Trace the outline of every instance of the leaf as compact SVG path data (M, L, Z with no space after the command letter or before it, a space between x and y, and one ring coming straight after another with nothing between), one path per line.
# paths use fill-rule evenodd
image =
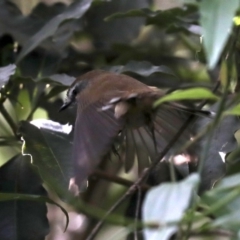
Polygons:
M0 168L0 219L1 217L0 226L0 239L12 239L10 240L19 239L43 239L49 232L49 224L46 216L47 212L46 203L46 199L51 200L46 197L46 192L42 185L42 181L32 168L29 157L27 156L16 155ZM31 196L26 198L22 196ZM37 197L32 195L40 195Z
M81 18L89 8L91 5L92 0L79 0L81 1L76 1L74 2L63 12L54 17L49 21L33 36L27 41L19 55L17 59L17 63L18 62L23 59L24 55L25 56L35 48L44 40L53 35L57 30L60 24L66 20L75 19Z
M144 8L142 9L134 9L127 12L118 12L111 15L105 18L105 21L111 21L119 18L134 17L154 17L156 16L158 12L152 11L148 8Z
M236 211L231 214L227 214L220 217L213 221L213 224L212 222L211 226L216 227L222 227L226 229L226 228L237 231L239 230L240 220L240 212L237 208Z
M66 221L65 232L67 228L69 223L69 217L67 212L61 205L47 197L38 195L21 194L17 194L5 193L0 192L0 202L11 201L23 201L22 203L22 207L24 204L28 206L31 204L35 204L31 202L44 203L49 203L55 205L59 207L66 217ZM31 213L31 217L34 217L34 220L36 220L37 215L33 216L32 211ZM30 182L33 179L29 179ZM23 213L27 211L25 210L24 210ZM23 219L22 222L23 220L26 225L26 223ZM42 212L43 214L46 212ZM43 230L41 229L40 229L41 231ZM15 204L17 203L12 203ZM20 219L15 219L18 220ZM38 205L37 207L39 207ZM32 219L33 221L33 218Z
M27 154L31 156L34 166L36 166L39 173L44 182L54 191L61 196L63 192L67 189L70 179L72 175L71 152L72 144L72 137L68 135L58 131L54 131L42 128L38 129L36 126L22 120L20 128L20 133L22 134L24 142L23 145L23 154Z
M152 222L159 224L159 229L144 229L144 235L146 240L160 240L158 239L165 240L169 239L178 229L177 224L182 219L184 212L188 207L192 197L193 191L199 183L199 178L198 174L193 174L184 180L178 183L165 183L153 188L148 192L143 205L143 219L145 223Z
M98 50L103 49L111 49L112 44L121 43L129 43L136 38L137 38L141 29L144 25L144 18L119 19L109 22L103 21L106 17L117 12L124 11L128 11L134 9L145 8L150 6L150 1L146 0L131 1L127 0L115 0L113 1L101 1L97 4L95 4L90 8L88 12L84 17L87 22L85 30L92 36L93 43Z
M223 0L215 0L207 1L209 0L204 0L200 2L200 22L202 27L203 35L203 43L205 50L207 58L208 66L211 70L215 67L218 61L220 55L231 32L231 27L233 23L233 18L235 13L239 6L239 0L233 0L229 1Z
M139 61L129 61L126 65L116 66L112 66L114 67L107 68L107 70L118 73L122 73L129 72L135 73L141 76L147 77L155 73L162 73L169 74L174 76L174 73L168 67L164 66L157 66L153 65L149 62L145 61L137 62Z
M192 22L194 22L197 20L193 13L197 12L197 7L192 5L186 5L182 8L170 8L172 9L161 11L163 10L153 11L148 8L136 9L135 9L125 12L118 12L113 14L105 19L105 21L111 21L120 18L134 17L138 18L141 17L146 19L146 25L152 25L152 24L156 25L160 28L167 29L169 29L173 27L178 27L187 30L190 28Z
M72 130L72 126L68 124L64 125L61 125L60 123L52 121L53 120L40 119L36 119L32 121L31 122L31 123L40 129L50 130L54 132L58 132L66 134L69 134Z
M35 84L39 84L43 83L50 84L53 86L65 86L67 87L71 85L76 78L68 75L66 74L55 74L45 77L34 78L28 77L18 76L14 78L15 82L20 83L26 84L30 83Z
M55 74L53 75L52 75L46 78L41 78L37 81L45 82L46 81L47 83L51 83L55 85L59 84L60 85L66 86L70 86L76 78L68 75L66 74Z
M240 174L234 174L234 175L227 177L224 178L216 185L215 190L217 191L221 191L237 187L239 187L240 183Z
M235 115L239 116L240 114L240 104L237 104L237 105L233 107L233 108L229 110L224 112L224 115Z
M207 99L218 100L218 97L211 92L210 90L203 88L190 88L192 89L182 90L178 90L166 95L158 100L154 103L154 107L156 107L161 104L165 102L173 101L188 100L198 100Z
M8 65L0 68L0 89L7 83L10 77L10 76L14 74L16 69L16 65L14 64L10 64Z
M201 199L201 200L203 204L207 204L209 207L209 211L211 211L211 214L219 218L231 214L235 214L236 210L240 208L240 187L239 189L240 183L239 179L240 177L240 173L232 175L233 176L223 178L212 190L205 192Z

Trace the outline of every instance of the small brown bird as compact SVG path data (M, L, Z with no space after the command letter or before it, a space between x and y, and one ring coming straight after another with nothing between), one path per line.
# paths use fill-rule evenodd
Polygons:
M75 173L75 183L81 185L102 160L107 155L112 151L118 154L124 161L125 170L128 171L132 168L135 157L137 157L139 171L150 165L148 163L156 157L156 153L162 150L181 126L186 118L186 114L180 109L184 110L184 106L174 103L163 104L153 110L152 106L155 101L164 95L165 93L154 87L150 87L129 76L121 74L117 74L100 70L94 70L83 75L77 78L68 90L66 101L60 110L63 110L73 103L77 101L77 115L75 124L73 148L73 157ZM181 139L189 139L190 135L188 131Z

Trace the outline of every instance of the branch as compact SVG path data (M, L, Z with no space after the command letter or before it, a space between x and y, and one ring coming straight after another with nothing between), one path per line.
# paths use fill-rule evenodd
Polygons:
M99 178L116 183L124 186L129 187L133 185L135 183L131 181L120 177L109 174L99 170L94 170L93 174L91 176L92 178L96 177ZM139 186L142 190L148 190L152 187L150 185L146 184L141 184L143 185Z

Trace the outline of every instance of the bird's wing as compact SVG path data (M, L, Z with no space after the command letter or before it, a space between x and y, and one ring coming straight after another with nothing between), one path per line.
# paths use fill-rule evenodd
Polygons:
M186 108L181 109L181 106L177 106L170 104L164 104L155 110L151 106L158 96L154 93L149 94L142 93L144 94L133 94L127 97L116 98L110 101L109 108L112 104L112 108L116 109L116 106L122 103L135 104L142 106L141 111L145 109L150 115L150 124L141 124L140 126L134 127L128 124L128 118L133 118L129 112L127 112L122 116L126 117L126 123L121 133L119 144L120 154L124 160L125 171L128 172L133 167L134 161L137 158L139 172L142 172L143 168L149 167L150 162L154 161L160 152L164 149L184 123L192 111L188 112ZM185 143L191 136L190 130L188 129L181 136L177 143L178 147Z
M161 105L155 112L152 110L152 104L156 99L155 93L151 95L152 94L132 94L130 98L125 96L112 98L95 102L88 103L84 102L84 97L78 104L78 112L75 127L74 136L73 157L75 164L76 182L79 186L87 178L105 156L113 149L117 150L119 154L124 161L124 167L127 173L133 166L135 160L137 158L139 173L151 163L164 148L180 128L189 114L176 107L171 107L167 105ZM133 127L126 122L129 116L135 117L128 112L129 108L119 111L123 114L119 117L116 117L116 106L122 106L120 103L132 104L133 98L137 98L138 103L140 106L146 105L141 111L146 108L150 113L153 112L155 113L151 116L151 125L143 124L137 127ZM178 141L178 145L190 139L190 131L186 131Z
M73 159L75 167L75 182L80 186L84 180L86 180L89 175L100 162L105 155L111 150L113 142L118 135L122 128L124 123L124 119L116 119L114 116L114 109L109 109L103 112L101 109L105 104L101 101L92 103L86 106L82 106L84 103L83 98L82 101L78 103L78 111L77 118L75 124L74 136L73 153Z

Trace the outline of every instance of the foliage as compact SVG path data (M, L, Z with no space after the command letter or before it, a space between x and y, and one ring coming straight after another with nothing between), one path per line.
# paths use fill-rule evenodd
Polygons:
M168 1L129 0L79 0L49 4L40 2L30 10L28 14L23 14L20 6L31 4L29 0L14 1L0 0L0 142L0 239L58 239L59 234L64 239L85 239L91 232L97 220L104 218L106 228L97 235L98 239L117 239L118 229L123 229L122 239L139 236L148 239L210 239L240 239L239 229L240 225L239 210L240 203L239 124L239 83L240 61L239 40L240 34L237 20L239 12L239 0L225 0L179 1L177 6L172 6L168 9L157 9L157 3L167 4ZM189 164L188 169L179 169L182 181L174 182L178 179L172 165L172 156L166 155L169 160L170 167L160 169L161 163L156 167L154 187L142 183L131 199L126 201L118 211L104 216L108 208L122 196L131 184L137 180L136 168L125 175L121 162L117 160L103 162L100 167L103 172L90 177L89 186L83 186L80 199L67 190L73 172L71 159L72 137L72 126L75 120L75 108L68 109L63 113L58 112L65 95L65 90L69 87L76 77L90 70L98 68L130 75L149 85L167 89L170 93L156 102L154 107L169 101L182 101L205 107L215 112L209 117L196 119L194 129L196 133L191 142L185 143L180 149L190 148L197 161ZM177 155L179 149L171 147L172 152ZM144 216L138 218L139 212ZM146 188L152 188L145 193Z

